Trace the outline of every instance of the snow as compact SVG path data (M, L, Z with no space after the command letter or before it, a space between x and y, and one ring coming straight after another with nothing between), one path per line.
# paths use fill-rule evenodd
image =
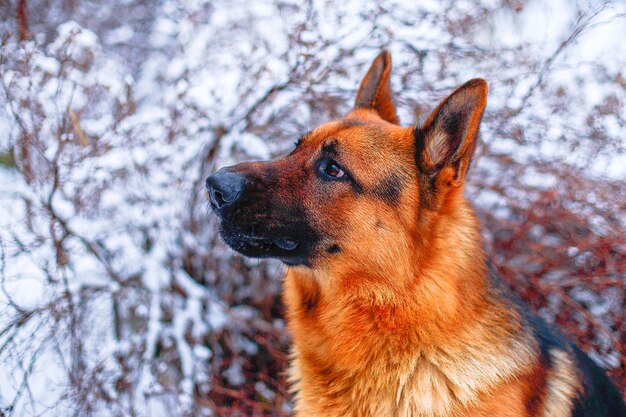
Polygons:
M228 369L224 371L224 374L228 380L229 383L234 386L240 386L245 382L245 378L242 372L242 366L241 359L235 358L232 363Z
M112 44L116 44L129 42L135 34L134 30L129 25L124 25L110 31L106 38L107 43Z

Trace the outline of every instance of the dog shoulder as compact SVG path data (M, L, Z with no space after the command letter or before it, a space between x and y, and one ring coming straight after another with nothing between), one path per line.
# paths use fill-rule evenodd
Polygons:
M616 387L605 374L602 369L591 360L588 355L579 348L556 328L547 324L544 320L531 313L527 307L523 306L523 311L525 318L532 329L540 348L540 364L545 370L546 376L541 408L544 416L559 417L626 417L626 411L623 400Z
M542 377L533 382L534 407L536 415L555 417L626 417L624 401L618 390L601 368L592 361L581 349L554 326L550 325L531 311L527 305L508 288L494 270L490 267L490 280L499 297L507 300L511 308L517 310L523 319L523 323L534 337L539 348L538 372Z

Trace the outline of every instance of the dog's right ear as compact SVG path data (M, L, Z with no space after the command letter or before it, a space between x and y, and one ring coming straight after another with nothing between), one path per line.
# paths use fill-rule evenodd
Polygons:
M389 79L391 70L391 57L388 51L382 51L375 59L371 65L367 73L361 82L355 101L354 109L365 108L376 111L382 119L394 124L400 124L397 115L389 83Z

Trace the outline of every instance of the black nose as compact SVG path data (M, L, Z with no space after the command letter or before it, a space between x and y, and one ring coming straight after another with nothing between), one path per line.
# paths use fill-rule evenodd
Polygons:
M210 199L213 205L218 209L220 209L233 203L241 197L245 182L242 176L227 169L228 168L224 168L208 177L206 181L206 186L209 192Z

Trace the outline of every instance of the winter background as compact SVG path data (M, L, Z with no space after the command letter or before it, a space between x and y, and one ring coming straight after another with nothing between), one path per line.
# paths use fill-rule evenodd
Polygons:
M561 326L625 389L626 183L626 1L453 0L432 1L158 0L10 0L0 3L0 416L286 416L291 408L284 377L289 345L280 298L282 267L278 262L247 260L233 253L220 241L203 186L206 175L216 169L242 160L271 158L288 152L300 134L349 110L361 76L382 47L391 50L394 65L392 84L403 124L422 122L437 102L469 78L484 77L490 84L489 100L467 193L479 212L492 262L510 284L542 317Z

